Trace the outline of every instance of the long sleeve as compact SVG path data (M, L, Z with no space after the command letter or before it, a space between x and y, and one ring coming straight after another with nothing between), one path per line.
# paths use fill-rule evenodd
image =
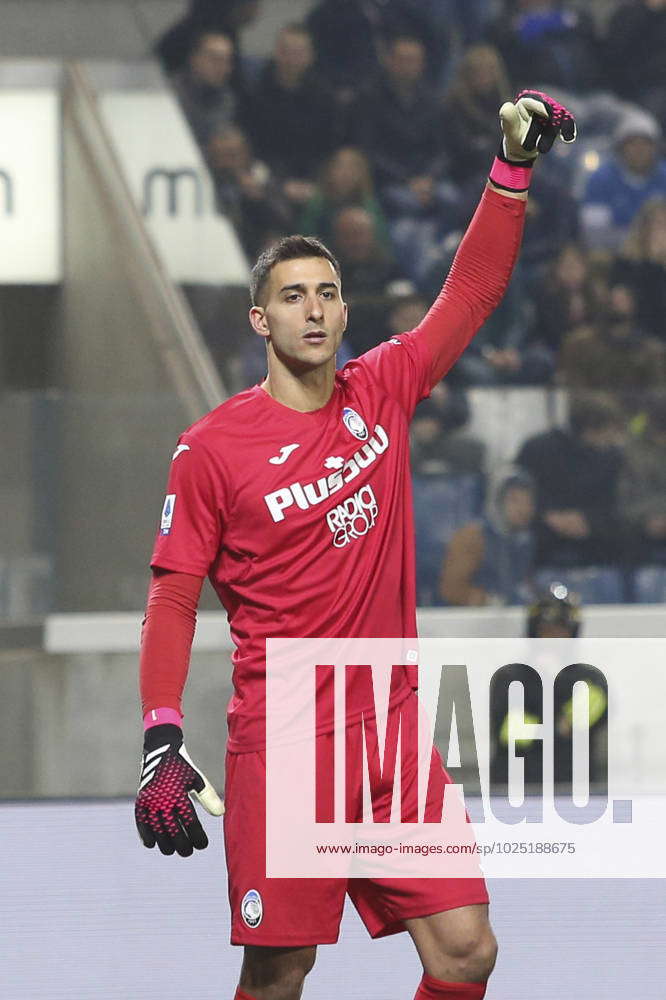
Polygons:
M430 387L438 383L463 352L480 326L501 301L510 280L522 239L526 202L506 196L487 188L459 247L442 291L415 332L418 338L425 338L431 357Z
M182 713L181 701L189 667L191 650L196 624L196 611L204 578L188 574L155 569L150 585L141 638L140 673L140 690L143 715L152 708L173 708Z

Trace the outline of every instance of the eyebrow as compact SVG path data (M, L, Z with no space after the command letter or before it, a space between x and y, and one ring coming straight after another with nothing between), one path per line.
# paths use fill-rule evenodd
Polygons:
M286 285L281 288L278 294L281 294L286 291L295 291L306 292L306 286L301 283L295 283L297 284ZM328 282L320 282L317 286L318 291L329 288L337 289L337 284L332 281Z

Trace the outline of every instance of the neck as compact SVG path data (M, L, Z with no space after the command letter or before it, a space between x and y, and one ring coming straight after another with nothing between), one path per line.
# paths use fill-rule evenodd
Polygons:
M312 370L296 374L279 363L271 363L273 359L269 356L269 373L260 386L274 399L283 405L300 412L311 412L321 408L327 404L333 392L335 377L335 357L330 363Z

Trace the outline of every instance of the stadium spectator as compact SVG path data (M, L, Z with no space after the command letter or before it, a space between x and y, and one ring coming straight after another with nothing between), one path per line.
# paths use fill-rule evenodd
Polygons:
M332 249L344 270L345 278L344 291L345 299L350 306L351 314L348 335L354 354L360 354L379 343L384 334L392 287L400 278L394 259L382 244L374 218L365 208L358 206L349 206L338 211L333 220L332 233Z
M408 0L409 4L424 11L430 16L432 23L439 25L442 33L448 32L456 34L456 40L464 46L475 45L479 40L488 17L489 0Z
M528 599L530 592L530 578L534 554L534 537L532 526L535 512L533 483L528 475L521 470L513 469L501 477L492 493L486 514L481 520L468 523L455 532L449 543L443 564L440 585L441 596L448 604L466 606L521 604Z
M620 256L613 269L613 273L631 286L635 292L639 325L650 334L666 341L666 197L649 199L643 204L633 224Z
M619 534L620 523L617 501L618 480L621 468L625 422L621 407L607 393L586 393L571 400L569 429L558 428L538 434L527 440L519 450L516 462L532 476L536 486L537 519L536 524L536 565L544 567L595 566L613 564L620 557L621 545Z
M599 48L592 18L578 7L560 0L504 0L503 8L486 33L487 38L500 52L507 66L511 66L513 83L517 89L545 84L575 91L585 91L597 86L601 83Z
M233 42L229 36L220 32L204 31L194 37L186 67L172 76L172 83L181 106L196 139L202 149L206 147L213 133L236 120L240 112L239 96L232 82L235 55Z
M410 452L412 473L416 476L422 476L445 475L448 471L447 463L442 454L444 438L444 430L441 410L437 404L429 398L420 403L415 412L410 429Z
M387 223L381 206L374 193L374 187L369 164L364 154L358 149L351 147L342 147L325 163L317 190L309 202L304 206L299 225L299 231L307 235L314 235L326 242L332 237L332 219L341 208L355 205L363 207L374 219L377 236L382 245L389 251L391 246Z
M360 80L366 81L376 75L379 69L379 59L388 38L400 34L405 34L419 38L425 47L427 64L426 68L431 84L439 79L447 52L448 27L437 7L434 11L429 0L391 0L390 4L382 0L320 0L308 17L307 22L315 43L318 70L332 83L342 104L348 104L354 97Z
M531 339L530 334L533 325L531 304L526 294L523 270L519 267L515 270L512 282L501 305L483 326L463 357L456 364L452 373L454 380L466 385L498 386L503 385L536 385L551 381L554 366L552 353L540 343Z
M656 196L666 196L666 162L661 156L661 133L658 123L653 116L639 110L631 110L624 115L616 129L613 139L614 151L589 178L584 195L581 216L582 227L588 247L617 250L628 234L631 225L642 205L649 199Z
M181 70L186 63L194 40L202 32L222 33L230 37L237 52L239 51L239 38L241 30L255 20L259 13L262 5L262 0L191 0L189 8L185 16L163 34L155 46L155 51L167 73L172 74ZM240 85L238 61L235 66L235 84Z
M632 101L650 110L661 123L662 128L666 128L666 76L664 60L666 49L666 2L662 0L633 0L620 5L613 14L609 22L605 39L606 59L606 73L618 95L626 100Z
M570 332L593 322L601 305L602 296L606 290L605 284L595 271L589 256L578 243L573 242L565 245L556 258L551 261L542 278L536 285L533 297L535 310L533 338L549 351L554 361L559 352L563 338Z
M213 134L207 147L207 157L215 186L217 209L227 215L236 228L246 253L255 257L265 246L292 228L292 222L290 210L266 164L254 158L247 138L239 126L229 125Z
M354 106L352 130L356 144L363 148L372 163L379 188L390 214L417 214L436 210L441 201L440 182L444 177L446 164L439 100L425 80L426 52L423 42L418 37L398 36L388 42L379 79L366 88ZM449 199L448 188L443 196L445 204Z
M615 393L620 393L629 414L641 408L644 389L663 385L666 378L666 349L662 343L647 335L638 325L636 296L625 282L616 282L609 289L606 301L597 314L592 325L573 330L563 339L558 367L561 382L568 387L601 390L611 387Z
M498 106L511 97L511 88L505 66L497 50L489 45L475 45L466 50L463 54L443 99L443 113L447 138L447 151L451 161L450 176L471 199L471 189L476 190L487 173L487 163L497 150L496 133L492 126L490 109Z
M412 422L411 445L412 469L415 474L423 476L466 473L471 472L482 474L485 455L485 447L482 441L474 437L465 429L470 417L469 402L464 390L454 385L447 379L434 386L428 399L418 405ZM427 301L420 294L398 295L390 306L387 319L387 337L395 337L417 327L428 310Z
M265 67L257 86L248 99L246 125L257 153L283 181L283 191L295 207L304 205L314 195L316 175L323 161L334 150L338 139L337 112L331 92L313 68L314 51L310 32L301 24L292 24L284 27L278 33L272 58Z
M421 296L417 294L401 294L395 298L391 304L387 317L387 339L415 329L426 315L428 308L427 301ZM437 386L438 390L442 383Z
M540 175L536 184L530 190L530 207L525 226L525 245L527 249L524 262L524 272L528 278L535 279L559 253L564 246L578 237L579 229L579 205L572 195L570 187L562 177L558 177L554 170L545 175Z
M465 430L470 414L469 403L463 390L449 385L443 381L434 386L430 398L417 406L410 433L410 444L412 471L417 477L466 475L472 473L482 477L485 455L485 444ZM405 309L410 308L406 299ZM414 301L422 301L415 296ZM403 330L410 328L403 326Z
M629 524L630 536L630 559L635 564L666 564L666 396L663 391L648 399L646 427L643 434L632 440L626 451L626 461L620 478L619 493L621 508Z

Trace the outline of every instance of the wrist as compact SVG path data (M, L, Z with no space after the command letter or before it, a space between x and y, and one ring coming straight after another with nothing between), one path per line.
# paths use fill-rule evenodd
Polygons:
M183 742L183 734L182 730L179 726L171 724L162 724L153 726L144 732L143 754L152 754L153 751L166 748L168 746L179 748Z
M157 725L165 724L169 724L182 727L183 716L178 710L167 707L161 707L159 708L151 709L146 712L143 717L144 730L147 730Z
M514 193L524 193L528 191L531 182L534 160L511 160L500 152L494 159L488 178L493 185L501 190Z

